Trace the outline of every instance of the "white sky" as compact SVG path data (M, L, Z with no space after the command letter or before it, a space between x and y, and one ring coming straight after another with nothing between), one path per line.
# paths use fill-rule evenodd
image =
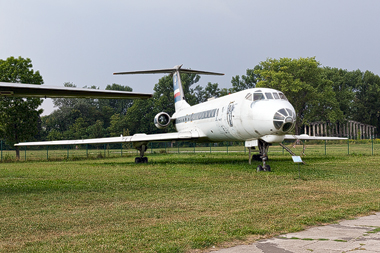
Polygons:
M151 93L161 75L112 76L112 72L167 68L183 63L185 68L221 72L227 74L221 77L213 76L203 76L200 81L201 86L211 82L218 82L220 87L230 87L232 76L245 74L247 68L251 68L268 58L288 57L293 58L316 56L317 60L324 66L336 67L351 70L368 70L380 75L380 1L374 0L307 0L290 1L252 0L175 0L142 0L138 1L120 0L0 0L0 59L5 59L11 56L28 58L32 60L34 70L39 70L46 85L62 86L64 82L73 82L79 87L95 85L103 89L109 84L116 83L132 87L134 91ZM48 100L44 103L45 115L52 111L52 103Z

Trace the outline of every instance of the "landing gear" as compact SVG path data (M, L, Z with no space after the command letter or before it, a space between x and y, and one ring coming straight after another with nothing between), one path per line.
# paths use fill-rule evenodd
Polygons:
M257 172L264 171L270 172L271 170L270 166L268 165L267 164L264 168L262 165L258 165L257 168Z
M263 165L258 165L256 170L258 171L256 172L262 171L266 171L270 172L271 170L270 166L266 164L266 162L268 159L268 150L270 145L271 147L271 144L266 142L262 140L258 140L258 142L259 154L251 156L251 147L249 147L249 164L251 164L251 161L252 159L256 161L262 161Z
M143 156L145 155L144 154L147 149L147 143L144 143L144 144L137 146L135 146L136 149L140 151L140 156L135 158L135 163L148 163L148 158Z
M262 160L263 165L261 166L262 170L262 171L266 171L270 172L271 170L270 166L266 164L266 162L268 159L268 152L269 146L273 145L270 143L268 143L262 140L259 140L258 143L259 151L261 160ZM257 172L258 171L260 171L259 168L258 166Z
M148 163L148 158L146 157L136 157L135 159L135 163Z

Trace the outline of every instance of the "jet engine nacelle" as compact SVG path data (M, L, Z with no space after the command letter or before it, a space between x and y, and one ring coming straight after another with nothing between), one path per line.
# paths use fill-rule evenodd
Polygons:
M156 127L160 129L164 129L164 128L168 127L171 121L171 118L169 114L165 112L159 112L154 118L154 123Z

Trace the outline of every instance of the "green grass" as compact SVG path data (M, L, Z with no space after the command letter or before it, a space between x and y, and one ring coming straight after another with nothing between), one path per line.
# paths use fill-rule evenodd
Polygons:
M379 166L380 156L362 155L323 155L310 153L304 159L308 165L301 165L301 179L298 179L298 166L293 163L290 157L278 152L271 152L269 163L274 171L257 173L255 169L257 162L250 166L246 153L149 154L149 164L134 164L134 156L93 160L0 163L0 252L61 252L70 251L91 252L95 251L116 252L183 252L230 244L234 242L277 235L282 233L299 231L311 225L328 223L380 210L380 170Z
M133 155L138 155L137 151L131 147L129 148L109 149L109 145L99 145L96 149L94 146L78 145L71 145L69 146L63 146L49 147L43 146L28 148L22 147L20 150L20 161L65 160L96 159L102 158L117 157ZM360 156L365 155L380 155L380 139L372 140L350 140L349 143L345 140L341 141L329 141L325 143L324 141L306 141L306 155L347 155L347 154ZM175 142L171 148L169 143L166 144L167 148L151 148L150 144L146 154L179 153L248 153L248 149L244 147L244 143L241 141L241 145L229 146L220 146L220 142L216 147L213 143L209 144L205 143L199 144L194 148L194 143L184 142L179 142L179 148ZM16 160L15 150L1 150L1 162L12 162ZM269 150L269 154L283 154L288 155L278 144L274 144ZM298 155L303 153L303 148L300 144L293 148L292 142L285 143Z

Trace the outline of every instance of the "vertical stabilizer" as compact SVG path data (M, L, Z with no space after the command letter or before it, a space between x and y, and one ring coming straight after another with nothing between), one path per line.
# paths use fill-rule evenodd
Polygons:
M183 90L183 88L180 74L179 69L182 66L178 66L174 67L177 69L173 74L173 85L174 95L175 111L177 112L185 108L190 107L190 105L186 102Z

